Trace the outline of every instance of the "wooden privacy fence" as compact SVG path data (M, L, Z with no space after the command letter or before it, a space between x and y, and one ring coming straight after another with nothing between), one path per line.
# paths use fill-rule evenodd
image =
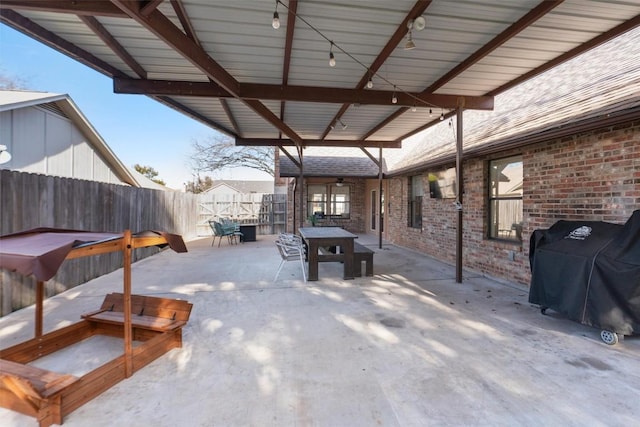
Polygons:
M46 227L95 231L118 232L129 229L133 232L148 230L160 230L182 235L185 241L197 237L196 214L198 207L198 198L195 194L137 188L121 185L19 172L0 170L0 234L4 234L40 227ZM51 296L122 267L122 258L119 252L69 261L64 264L56 276L47 282L45 294ZM0 316L34 303L36 284L35 279L6 271L0 271ZM147 248L135 251L135 258L139 259L156 253L159 249Z
M243 223L257 224L257 234L275 234L286 231L286 194L234 194L224 195L187 193L136 188L130 186L4 170L0 170L0 235L41 227L91 231L119 232L128 229L134 232L149 230L159 230L181 235L185 241L201 236L212 236L207 220L225 217ZM54 277L46 283L45 296L51 296L122 267L122 259L120 252L67 261ZM36 279L0 270L0 317L35 302ZM134 261L157 253L157 248L146 248L135 251Z
M286 231L286 208L287 194L270 194L254 193L242 194L238 193L222 194L210 194L204 193L199 195L198 232L199 236L208 236L212 234L208 221L223 218L227 218L242 224L257 224L257 235L277 234Z

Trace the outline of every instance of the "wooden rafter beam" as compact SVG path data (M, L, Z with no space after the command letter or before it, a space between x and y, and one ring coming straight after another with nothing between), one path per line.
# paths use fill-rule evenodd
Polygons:
M287 29L285 40L285 45L283 63L282 85L286 87L288 84L288 80L290 67L292 47L295 28L297 5L298 4L297 0L290 0L288 8ZM281 100L280 107L280 119L284 121L285 107L285 102Z
M166 17L156 9L150 12L148 16L140 14L139 4L123 0L110 0L132 19L155 35L199 69L211 79L235 97L241 100L252 110L287 136L298 143L302 143L302 138L259 101L242 99L238 95L239 82L215 61L196 43Z
M222 126L218 123L214 122L210 119L203 115L191 109L169 97L158 96L153 98L173 109L213 128L218 130L223 133L235 138L239 136L235 131Z
M487 95L494 96L503 92L525 81L543 73L548 70L608 41L634 28L640 26L640 15L636 15L635 17L592 39L563 54L552 60L545 63L538 67L503 85L487 93Z
M363 147L386 148L401 148L401 141L373 140L332 140L310 139L303 140L303 145L307 147L311 146L330 147ZM285 139L253 138L236 138L235 143L238 146L277 146L284 147L297 145L293 141Z
M86 51L42 27L25 17L12 10L6 9L0 9L0 21L9 26L21 32L28 34L33 38L46 45L68 56L97 71L110 77L114 77L118 76L125 77L121 71ZM1 0L0 5L4 5L4 0Z
M282 145L277 146L279 147L280 151L286 155L298 169L301 169L301 162L297 159L290 153L286 150L284 149Z
M366 148L361 146L360 148L363 153L373 161L376 165L376 166L380 167L380 160L374 157Z
M456 115L456 110L452 110L442 115L444 116L439 116L431 121L422 126L415 129L399 137L398 140L400 141L418 133L441 122L440 118L442 117L442 120L447 120L452 117Z
M157 9L157 7L164 1L162 0L149 0L141 7L140 12L142 15L147 16L152 12Z
M367 71L356 86L356 89L363 89L368 81L380 68L385 62L408 32L408 22L423 14L430 5L432 0L417 0L410 12L406 16L387 43L380 52ZM332 126L340 119L351 105L350 103L344 103L326 128L322 135L322 139L326 137L330 131Z
M562 0L545 0L514 23L456 66L427 88L423 93L431 93L437 90L485 57L550 12L564 1Z
M184 31L189 38L195 42L198 46L202 47L195 30L181 0L171 0L171 4L182 26ZM231 110L228 102L224 99L219 99L220 104L230 122L232 127L236 134L240 135L241 133L240 127ZM217 86L218 85L209 78L210 84Z
M0 9L25 10L30 10L47 12L66 13L77 15L100 16L119 17L124 18L128 17L125 13L108 1L102 0L84 0L80 1L76 0L2 0L0 3Z
M543 1L504 31L498 35L467 58L423 91L422 94L432 93L479 61L542 17L548 13L564 0L554 0L552 1ZM403 106L380 122L362 137L366 138L370 137L399 117L409 109L409 106ZM436 104L438 107L450 109L451 107ZM417 133L417 131L409 134L410 135Z
M232 112L226 99L225 99L220 98L219 101L226 115L230 121L233 128L238 135L241 135L240 127L235 118Z
M201 45L197 37L196 33L188 16L181 0L170 0L172 6L186 34L195 42L199 45Z
M170 0L173 8L181 24L184 31L189 38L195 42L198 46L202 47L198 37L184 6L182 0ZM226 99L219 99L220 104L234 131L236 135L241 135L240 127L232 112ZM210 84L218 86L218 85L209 78Z
M77 17L83 22L121 59L141 78L146 79L147 75L146 71L106 29L95 17L80 15Z
M393 91L301 86L285 86L250 83L238 83L236 98L247 100L271 100L328 103L343 103L367 105L389 105ZM229 98L234 96L216 84L204 82L129 79L120 78L114 80L114 90L118 93L155 95ZM457 108L462 102L466 109L492 110L494 105L494 98L486 96L468 96L397 92L397 105L416 106L436 106L446 108Z
M496 96L505 91L550 69L608 41L636 27L640 26L640 14L633 18L598 36L586 42L552 60L489 92L485 95ZM435 120L410 132L400 137L399 139L407 138L420 132L437 123ZM455 111L445 114L445 120L455 115ZM366 136L372 136L376 132L369 132Z

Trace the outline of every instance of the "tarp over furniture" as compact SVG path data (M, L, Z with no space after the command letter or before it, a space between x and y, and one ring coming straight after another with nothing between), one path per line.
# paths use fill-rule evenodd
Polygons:
M177 252L188 252L181 236L169 233L157 231L143 231L132 235L128 230L120 233L83 231L48 228L37 228L6 235L0 237L0 268L19 273L26 276L32 275L38 280L36 294L36 337L42 333L42 307L44 296L44 287L43 282L53 277L65 260L69 259L120 251L129 256L132 249L151 246L164 247L168 246ZM130 267L131 259L124 261L125 275L125 282L131 279L126 277Z
M566 315L570 319L594 327L624 335L640 334L640 210L636 210L624 225L595 221L558 221L549 229L533 231L530 242L530 264L532 273L529 297L530 302Z
M124 233L116 233L68 230L48 228L38 228L11 234L0 237L0 267L26 276L32 274L37 280L46 281L52 278L73 249L92 245L103 244L107 247L110 242L114 245L124 237ZM160 236L164 237L171 248L177 252L187 252L186 248L181 237L170 233L151 231L146 231L131 235L134 239L139 237ZM161 248L167 244L160 244ZM94 249L94 253L101 253Z

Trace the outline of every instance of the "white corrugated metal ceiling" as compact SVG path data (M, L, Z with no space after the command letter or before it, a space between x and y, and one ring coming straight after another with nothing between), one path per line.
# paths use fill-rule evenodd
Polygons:
M427 1L423 0L352 0L343 2L312 0L213 0L93 1L1 0L0 20L113 78L118 92L146 94L237 139L240 144L353 145L397 147L403 139L437 122L439 114L452 114L456 108L491 109L494 96L513 86L639 25L640 4L637 0L619 1L572 0L560 1L510 0ZM425 29L410 32L417 48L405 51L409 22L424 17ZM275 30L271 24L276 5L282 26ZM336 67L328 66L330 48L336 56ZM368 89L364 85L371 75L375 87ZM390 102L395 92L399 102Z

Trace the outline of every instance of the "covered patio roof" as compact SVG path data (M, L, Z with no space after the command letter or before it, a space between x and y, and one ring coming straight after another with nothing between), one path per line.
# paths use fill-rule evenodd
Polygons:
M495 95L640 25L640 4L634 1L607 2L603 1L471 1L375 0L346 2L245 0L236 3L228 0L80 1L3 0L0 4L0 21L113 78L115 92L145 94L236 139L237 144L262 145L398 147L404 139L438 122L438 116L454 115L456 109L493 109ZM280 28L272 27L273 12L278 12ZM416 48L405 49L410 37ZM329 66L330 53L335 57L335 66Z

